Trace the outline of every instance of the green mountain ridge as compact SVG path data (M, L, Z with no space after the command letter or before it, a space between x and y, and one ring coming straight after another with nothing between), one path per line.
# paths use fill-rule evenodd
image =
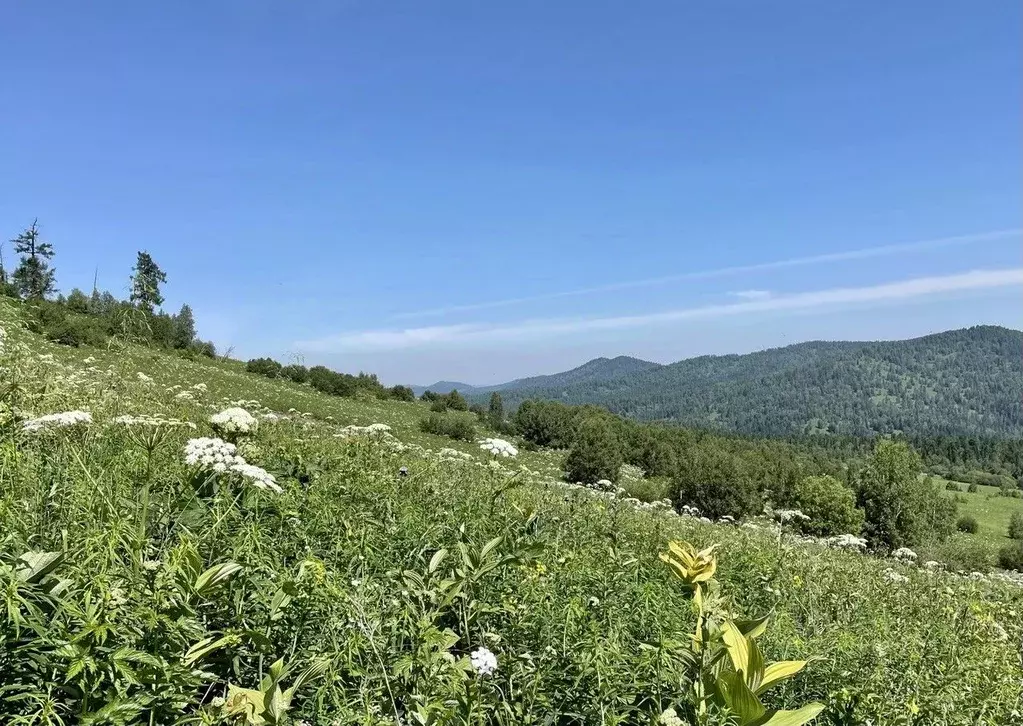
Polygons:
M649 363L623 372L610 365L591 365L608 359L597 359L565 373L514 382L485 390L499 390L509 406L530 398L546 398L574 404L591 403L639 420L654 420L768 436L785 436L816 433L871 435L899 432L911 434L977 434L1012 437L1023 435L1023 332L998 326L977 326L898 341L812 341L740 355L702 356L664 365ZM588 369L589 375L575 374Z

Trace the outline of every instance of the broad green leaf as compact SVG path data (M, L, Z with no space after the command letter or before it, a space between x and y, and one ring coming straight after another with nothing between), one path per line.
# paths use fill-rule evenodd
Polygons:
M732 621L726 621L722 626L722 638L735 671L748 676L750 660L749 642Z
M448 553L448 549L439 549L432 557L429 563L428 570L429 574L435 572L446 557Z
M735 620L734 623L739 630L749 639L754 639L763 635L766 630L770 615L750 620Z
M725 672L718 676L718 689L729 709L740 718L740 723L744 725L755 721L763 716L766 710L755 694L750 690L740 673Z
M202 594L208 589L212 588L228 579L243 568L240 564L228 562L211 567L201 574L194 582L193 588L197 593Z
M769 711L760 719L750 724L749 726L803 726L816 718L824 709L824 704L813 703L794 711Z
M480 560L484 559L497 547L503 542L503 536L499 536L492 539L485 544L480 552Z
M763 677L756 691L759 694L774 685L796 674L806 666L807 661L780 661L771 664L765 668Z
M17 571L18 579L23 582L33 584L38 583L65 561L65 554L58 552L30 551L23 554L18 558L23 564Z
M300 688L304 685L324 675L330 667L330 659L321 659L314 662L301 673L294 682L293 688L296 690Z
M189 665L203 657L227 644L231 640L227 635L219 638L210 637L200 641L191 647L186 653L183 661L185 665Z
M759 689L765 676L765 667L763 655L755 640L749 639L748 636L746 640L749 648L749 670L746 674L746 679L747 683L754 692L759 694Z

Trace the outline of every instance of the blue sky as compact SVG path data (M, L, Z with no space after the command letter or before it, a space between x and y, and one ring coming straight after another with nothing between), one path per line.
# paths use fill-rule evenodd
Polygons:
M893 338L979 323L1023 326L1020 3L1014 1L790 2L378 2L234 0L204 3L5 3L0 9L0 231L9 239L36 217L57 250L58 284L90 288L97 267L101 286L124 294L136 250L149 250L168 273L167 308L193 304L202 334L246 357L266 354L379 373L385 381L428 383L441 377L483 383L569 368L597 355L630 354L663 361L704 353L740 352L813 338Z

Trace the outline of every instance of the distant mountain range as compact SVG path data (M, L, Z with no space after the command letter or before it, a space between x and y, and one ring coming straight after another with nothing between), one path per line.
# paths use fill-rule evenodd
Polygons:
M828 433L872 435L877 433L1023 435L1023 332L1002 327L976 326L903 341L863 342L809 342L742 355L704 356L663 365L629 357L598 358L564 373L520 379L496 386L476 387L449 381L415 389L448 392L454 387L471 398L483 400L494 390L501 392L507 408L529 398L546 398L575 404L594 403L626 416L770 436Z

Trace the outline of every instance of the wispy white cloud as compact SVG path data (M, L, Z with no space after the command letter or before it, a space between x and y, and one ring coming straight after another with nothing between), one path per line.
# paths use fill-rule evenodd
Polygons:
M499 324L463 324L392 330L373 330L348 332L295 343L294 348L313 353L403 349L421 347L439 347L466 344L520 342L588 332L641 328L689 320L736 316L776 311L793 311L865 303L882 303L955 292L1023 285L1023 268L973 271L943 276L924 277L870 286L837 288L775 296L735 303L686 308L638 315L591 318L558 318L538 319Z
M1016 237L1023 237L1023 227L925 240L908 243L888 245L760 263L681 273L674 275L613 283L596 286L529 296L457 305L399 313L391 316L395 319L408 319L511 306L526 303L623 290L658 286L687 280L710 279L740 274L887 256L951 246L989 242Z
M754 301L757 300L764 300L772 297L772 292L767 290L750 289L750 290L735 291L728 294L741 299Z

